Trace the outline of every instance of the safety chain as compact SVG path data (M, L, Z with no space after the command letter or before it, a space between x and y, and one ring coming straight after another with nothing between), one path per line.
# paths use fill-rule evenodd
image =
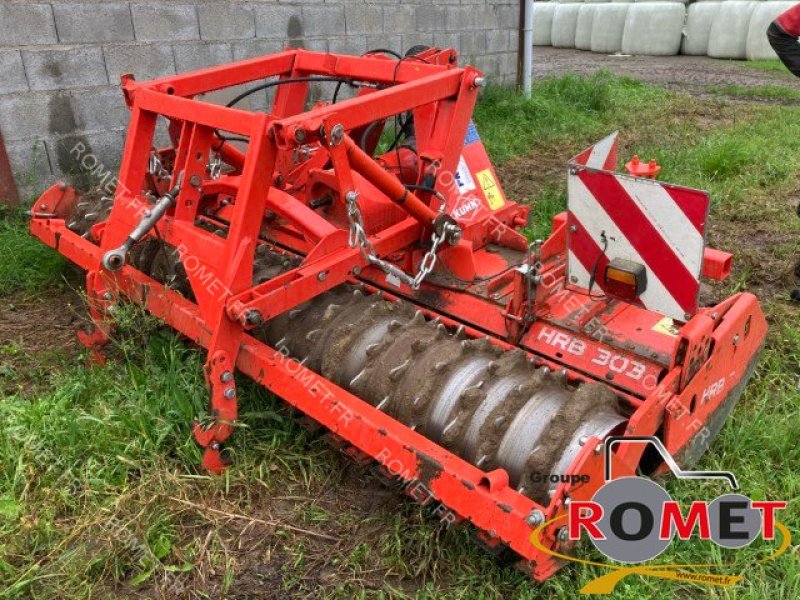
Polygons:
M345 195L348 218L350 224L349 237L349 244L351 248L359 247L364 258L371 264L376 266L385 272L387 277L392 277L407 284L414 290L418 290L421 284L434 268L437 258L437 252L446 235L446 231L442 231L442 235L438 235L434 232L431 238L433 244L420 263L418 273L413 277L395 265L378 257L374 247L366 233L361 212L357 202L358 194L354 191L350 191Z

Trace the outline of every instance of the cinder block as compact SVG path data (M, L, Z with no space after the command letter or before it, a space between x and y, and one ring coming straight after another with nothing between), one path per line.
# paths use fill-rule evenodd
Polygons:
M107 183L114 178L121 161L122 150L124 143L124 130L89 133L78 133L66 136L47 138L45 143L52 171L55 177L64 178L81 189L85 190Z
M509 50L509 32L506 30L488 30L486 34L487 47L486 51L491 54L494 53L505 52Z
M174 45L173 48L175 58L176 70L180 72L190 71L233 61L233 54L231 45L227 43L190 43L188 44Z
M446 15L445 8L431 5L431 6L422 5L417 7L416 12L416 27L418 31L428 32L441 31L445 29L446 25Z
M22 203L27 206L31 205L38 195L53 183L55 178L52 173L44 141L30 139L16 142L6 142L6 147L12 172L15 178Z
M415 32L402 36L402 40L404 52L416 45L434 46L433 33L416 32Z
M119 81L122 74L132 73L139 82L176 73L171 46L154 44L140 45L123 45L105 46L104 51L109 81L115 83Z
M384 12L384 31L387 33L413 33L416 29L416 18L415 13L417 9L413 6L396 4L390 8L387 8Z
M42 93L20 93L11 95L0 96L0 130L6 142L26 139L46 134L49 130L50 126L49 102L52 94Z
M342 35L345 31L345 15L343 6L328 5L324 6L304 6L302 10L302 22L305 35L310 37L323 36L335 36Z
M216 3L207 5L201 5L197 6L201 38L209 40L228 40L254 38L256 33L255 12L251 6L242 4L225 4Z
M517 6L487 6L482 12L483 17L481 21L488 24L483 28L490 29L498 27L505 29L513 29L518 27L519 15L519 10ZM493 21L493 14L497 19Z
M457 32L474 29L476 25L476 18L477 16L475 7L465 6L451 6L446 8L446 24L447 30ZM481 23L481 29L485 28Z
M499 74L503 79L503 83L508 84L516 82L517 64L517 53L510 52L499 55L498 64Z
M177 5L163 3L156 5L131 5L135 34L137 41L166 41L199 39L199 27L196 8L194 5Z
M476 56L475 66L482 71L490 83L498 83L500 69L499 66L499 59L498 55L490 55L486 56Z
M71 133L76 130L91 131L118 129L127 127L130 112L125 103L123 95L119 87L94 89L90 92L74 91L70 93L70 106L75 127L62 133Z
M269 40L257 39L243 42L237 42L233 44L233 52L234 60L242 60L274 53L283 50L283 43L279 40Z
M453 48L459 51L459 34L457 33L438 32L434 34L434 44L442 48Z
M366 36L361 35L357 36L335 37L330 39L328 43L329 51L332 53L356 55L361 55L367 51L367 45Z
M392 50L402 55L405 49L403 48L402 41L402 37L399 35L378 35L374 36L367 36L367 46L368 50L382 48Z
M360 5L356 5L348 4L345 9L346 32L348 35L359 34L378 34L383 32L383 16L384 10L382 6Z
M52 8L50 4L11 4L5 3L0 6L0 45L9 46L18 46L55 43L58 41L54 21Z
M310 51L321 52L329 52L328 38L316 38L314 39L294 39L284 40L284 47L303 48Z
M0 51L0 94L5 94L29 90L24 70L20 50L14 50L4 50Z
M256 38L302 38L304 34L301 10L299 6L255 5Z
M81 43L114 41L121 42L135 39L130 9L128 3L110 4L55 4L53 7L58 38L61 43Z
M22 57L30 88L34 90L42 90L61 89L73 87L84 87L108 84L102 50L98 47L68 47L51 50L22 50Z

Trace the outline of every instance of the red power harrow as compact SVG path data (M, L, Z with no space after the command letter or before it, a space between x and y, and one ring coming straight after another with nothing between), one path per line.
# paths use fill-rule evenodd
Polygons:
M535 527L562 514L571 499L588 499L604 481L602 442L608 435L657 436L683 465L696 461L716 434L751 376L767 327L755 296L741 292L712 307L698 306L699 276L725 278L730 268L730 255L703 247L708 197L700 192L616 172L616 137L607 138L569 163L569 211L555 217L550 238L530 244L520 230L527 225L529 208L506 199L470 117L484 79L472 66L459 67L454 50L416 49L418 53L392 59L383 52L354 57L295 50L143 83L123 76L122 89L132 116L114 198L80 196L64 184L55 185L38 200L32 212L31 233L87 271L87 290L95 329L81 338L98 356L111 331L108 307L121 300L138 303L208 352L205 372L210 395L209 418L193 430L206 468L218 473L227 466L222 448L237 426L236 368L324 427L339 447L358 460L377 462L384 475L408 482L404 489L422 503L437 502L440 517L473 524L481 540L493 549L511 549L537 580L549 577L561 564L530 542ZM613 451L614 474L657 473L665 467L643 444L622 444ZM260 94L275 93L268 114L236 107L254 91L242 92L225 106L214 104L206 94L255 82ZM355 91L349 99L314 103L308 98L320 81ZM563 551L568 541L555 524L543 530L544 544Z

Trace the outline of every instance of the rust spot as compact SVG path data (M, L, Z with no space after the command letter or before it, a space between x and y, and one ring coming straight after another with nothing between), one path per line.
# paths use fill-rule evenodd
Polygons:
M387 436L388 434L388 432L383 428L379 428L377 431L379 435L383 436Z
M502 503L501 503L497 505L503 512L507 513L511 513L512 511L512 507L506 504Z
M467 480L463 479L462 478L461 482L464 487L469 490L474 490L476 486L471 482Z
M442 464L433 458L421 453L417 453L418 459L418 480L426 486L429 487L441 474L443 470Z

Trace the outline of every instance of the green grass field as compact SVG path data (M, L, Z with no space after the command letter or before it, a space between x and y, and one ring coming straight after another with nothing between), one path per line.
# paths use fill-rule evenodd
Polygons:
M569 598L602 569L569 566L541 585L483 553L463 528L440 529L421 509L382 486L303 429L263 390L242 380L241 428L229 445L236 463L221 479L208 478L198 471L199 452L190 439L189 422L204 411L203 355L133 308L120 307L112 360L104 367L84 368L83 355L64 333L82 312L74 292L81 280L60 258L27 236L22 216L6 212L0 224L0 374L0 598L246 598L271 597L372 598ZM709 291L719 297L748 288L761 296L772 330L757 373L702 466L735 471L747 496L790 501L781 518L797 536L790 551L774 563L757 563L771 548L763 542L733 554L702 543L676 543L659 559L671 563L732 563L731 572L743 572L746 580L728 591L634 576L621 583L615 597L629 599L687 596L750 599L800 597L800 522L797 499L800 492L800 332L797 325L800 311L786 301L800 249L800 223L793 211L800 195L800 107L726 102L679 95L604 73L588 79L569 76L541 81L530 101L497 87L485 91L474 118L511 198L532 204L536 218L530 236L545 235L552 215L564 208L566 159L614 129L622 130L622 157L657 158L665 180L706 188L713 194L710 243L737 254L733 278ZM724 491L720 484L669 482L668 488L677 499L712 498ZM56 321L37 318L48 304ZM590 547L581 547L582 556L600 558Z

